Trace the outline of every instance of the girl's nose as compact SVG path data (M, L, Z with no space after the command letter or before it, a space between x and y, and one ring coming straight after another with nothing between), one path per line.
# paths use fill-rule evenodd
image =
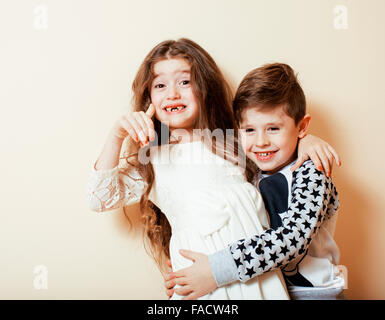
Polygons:
M168 98L171 100L175 100L180 98L180 94L178 89L177 86L173 85L174 86L170 86L168 92Z

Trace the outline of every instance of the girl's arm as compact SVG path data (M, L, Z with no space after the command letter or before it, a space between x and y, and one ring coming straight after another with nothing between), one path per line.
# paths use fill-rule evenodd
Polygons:
M341 162L337 152L325 141L313 135L308 134L304 137L299 139L298 146L297 159L296 163L292 166L291 170L294 171L300 167L304 162L310 158L313 162L316 167L319 171L324 171L327 176L330 177L332 172L333 163L334 159L339 166L341 166Z
M226 248L209 256L203 254L186 251L180 253L185 257L194 261L192 266L170 274L166 280L166 288L170 282L184 286L174 290L177 294L184 295L189 294L186 299L195 299L212 291L217 287L239 280L243 282L268 271L285 265L297 257L305 253L321 223L336 212L338 208L338 196L332 180L316 169L309 160L295 172L293 178L292 199L287 212L283 219L283 225L275 229L269 229L259 235L237 241Z
M145 183L140 175L134 167L128 172L123 170L118 167L121 148L125 137L129 136L136 142L140 141L142 146L148 144L148 139L153 141L154 137L153 124L151 118L155 114L155 109L151 104L146 113L140 112L122 116L115 124L108 136L107 140L99 157L91 170L87 186L87 202L91 210L100 212L114 209L137 202L139 201L145 187Z
M142 178L135 168L132 168L128 173L123 171L116 164L115 168L95 170L95 166L91 169L86 192L88 206L92 211L102 212L119 208L139 202L146 185Z

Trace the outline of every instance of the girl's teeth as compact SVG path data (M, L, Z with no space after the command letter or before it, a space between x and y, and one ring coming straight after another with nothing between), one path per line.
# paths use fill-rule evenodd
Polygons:
M184 106L177 106L179 107L174 107L166 108L166 111L169 112L179 111L185 108Z

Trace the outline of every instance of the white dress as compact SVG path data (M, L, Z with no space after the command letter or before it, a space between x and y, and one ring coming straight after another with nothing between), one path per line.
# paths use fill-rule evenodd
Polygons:
M150 160L154 167L155 179L149 198L152 202L158 206L167 217L172 229L170 244L170 257L174 271L190 266L192 262L179 254L179 249L186 249L209 254L225 248L232 242L261 233L268 225L267 215L260 194L254 186L246 181L243 170L211 152L201 141L150 148ZM96 211L104 211L139 202L145 184L134 169L129 176L119 172L119 168L96 171L93 166L88 184L87 197L90 208ZM280 269L276 269L252 279L245 283L237 282L217 289L200 299L289 299ZM172 299L181 299L175 293Z

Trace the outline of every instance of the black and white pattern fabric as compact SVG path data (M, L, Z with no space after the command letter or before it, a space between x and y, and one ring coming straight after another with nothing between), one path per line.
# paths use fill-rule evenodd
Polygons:
M280 173L261 180L260 189L270 215L271 227L262 234L246 239L242 239L228 246L236 265L239 280L244 282L256 276L273 269L284 266L283 272L289 281L288 285L312 286L312 283L298 273L298 265L305 256L312 241L321 225L336 214L339 204L337 191L331 179L316 169L313 163L309 159L302 166L292 173L291 195L288 192L287 179Z

